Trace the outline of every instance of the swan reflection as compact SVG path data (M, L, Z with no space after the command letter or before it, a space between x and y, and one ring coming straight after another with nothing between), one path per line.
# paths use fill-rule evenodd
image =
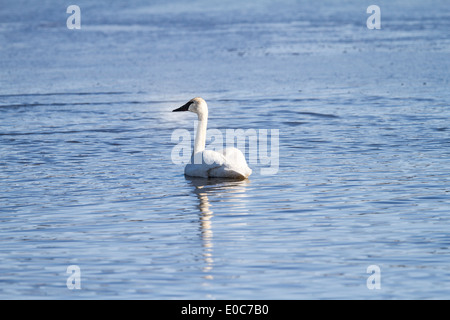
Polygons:
M213 254L213 231L212 227L213 209L209 198L211 198L213 202L227 202L227 208L231 210L248 211L243 206L243 200L246 196L245 192L247 186L250 182L246 180L237 181L233 180L213 179L195 178L186 176L186 178L194 188L193 192L199 200L198 208L200 212L199 219L203 251L203 259L205 263L203 270L205 273L209 273L213 268L214 263ZM208 279L214 278L210 273L203 278Z

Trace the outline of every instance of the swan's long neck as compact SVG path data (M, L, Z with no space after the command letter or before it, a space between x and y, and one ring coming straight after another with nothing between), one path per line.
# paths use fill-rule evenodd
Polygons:
M198 115L198 124L197 129L194 146L194 154L201 151L205 150L206 136L208 114L208 113L207 111L199 114Z

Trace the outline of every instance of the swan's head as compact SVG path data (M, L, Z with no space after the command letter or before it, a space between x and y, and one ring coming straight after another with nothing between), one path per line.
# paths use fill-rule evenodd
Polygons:
M207 114L208 111L207 106L205 100L199 97L197 97L192 99L182 106L172 111L175 112L186 111L190 111L198 114L199 115L203 114Z

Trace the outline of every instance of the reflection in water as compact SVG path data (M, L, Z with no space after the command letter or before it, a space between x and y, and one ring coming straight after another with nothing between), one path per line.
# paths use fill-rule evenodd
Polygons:
M242 197L245 197L245 187L249 184L249 180L235 181L230 181L219 179L214 179L194 178L185 176L195 188L193 192L194 192L199 200L200 220L200 224L201 236L204 250L203 255L205 263L204 272L208 273L212 271L214 262L213 257L213 239L212 222L213 212L208 197L214 197L214 201L228 201L231 199L233 203L242 202ZM204 277L206 279L213 279L213 275L209 274ZM242 209L241 205L238 207Z

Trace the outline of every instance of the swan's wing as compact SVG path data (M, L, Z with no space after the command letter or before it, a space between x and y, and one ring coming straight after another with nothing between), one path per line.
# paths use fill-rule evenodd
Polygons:
M203 159L204 165L209 166L207 167L214 168L219 167L224 165L226 161L224 154L211 150L205 150L201 153L203 154Z
M248 168L245 158L239 150L234 149L238 151L228 150L223 150L220 152L209 150L205 150L193 156L191 160L191 164L188 164L185 168L185 174L189 176L204 177L204 178L211 177L215 177L239 179L246 179L252 172L250 168Z
M223 154L226 160L227 167L231 170L235 171L241 175L245 178L247 178L252 172L252 171L248 166L245 157L241 151L239 149L235 148L227 148L219 151L217 152Z
M232 148L227 148L219 151L217 152L223 154L227 161L227 162L235 164L245 164L247 167L247 163L245 157L241 151L239 149L230 147Z
M226 160L223 154L210 150L205 150L192 156L190 164L186 165L185 170L185 174L189 176L198 177L202 177L206 178L211 177L211 170L218 169L224 166Z

